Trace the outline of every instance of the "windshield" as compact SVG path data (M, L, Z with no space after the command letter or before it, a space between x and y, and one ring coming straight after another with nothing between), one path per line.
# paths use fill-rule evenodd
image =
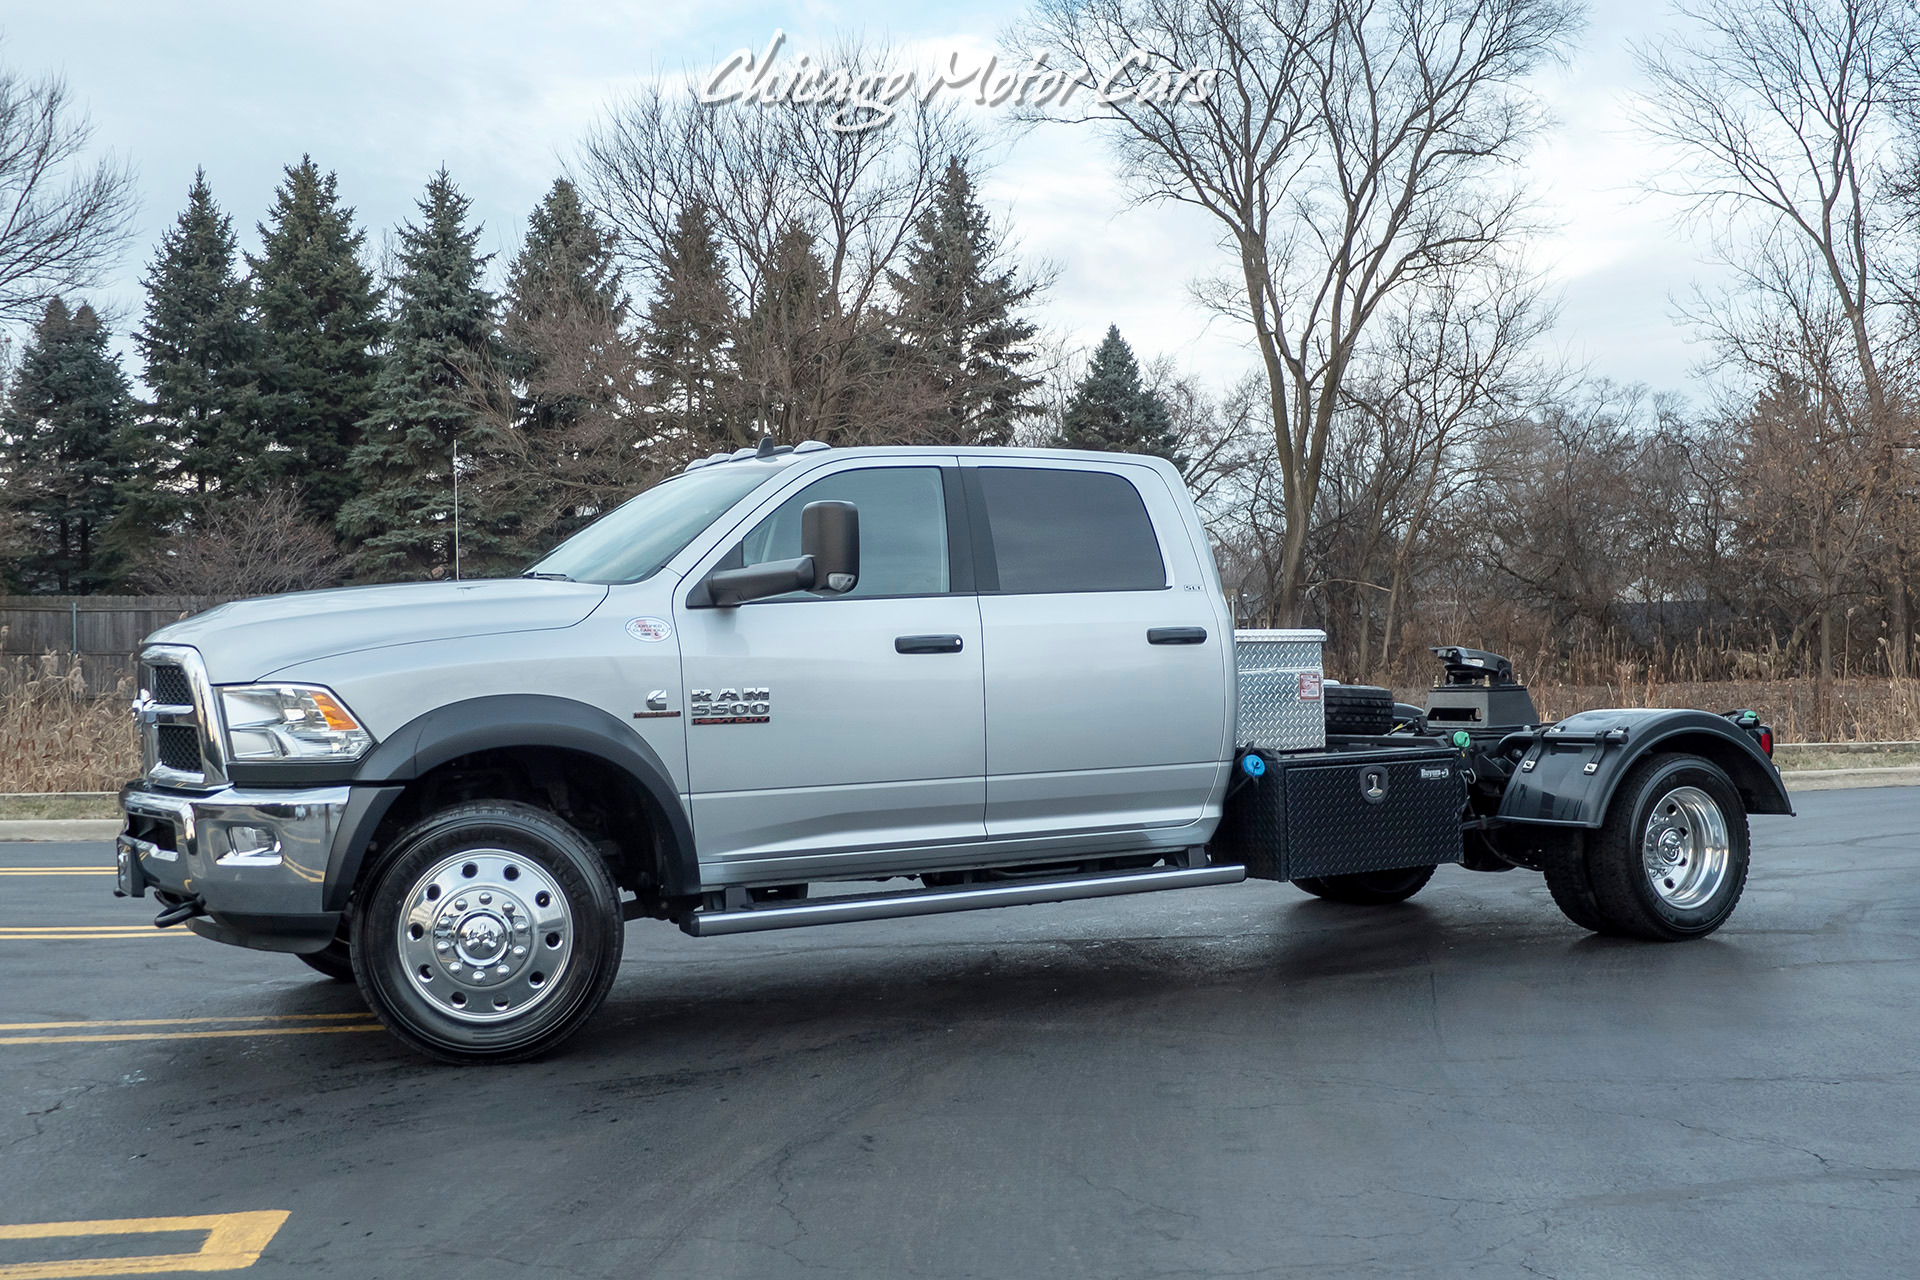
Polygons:
M779 472L762 462L711 467L677 476L648 489L561 544L526 572L526 576L551 577L590 583L631 583L650 577L739 499Z

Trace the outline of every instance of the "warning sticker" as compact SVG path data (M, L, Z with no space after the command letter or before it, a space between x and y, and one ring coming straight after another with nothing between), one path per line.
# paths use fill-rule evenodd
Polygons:
M634 639L645 642L657 642L667 640L673 633L670 624L663 619L652 617L640 617L629 620L624 629Z
M1311 672L1301 672L1298 678L1298 698L1302 701L1316 701L1322 699L1322 674Z

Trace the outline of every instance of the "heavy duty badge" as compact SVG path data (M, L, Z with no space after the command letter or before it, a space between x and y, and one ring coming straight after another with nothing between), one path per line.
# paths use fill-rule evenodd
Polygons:
M722 688L717 692L701 689L691 690L689 696L691 722L695 725L762 724L770 722L770 688Z

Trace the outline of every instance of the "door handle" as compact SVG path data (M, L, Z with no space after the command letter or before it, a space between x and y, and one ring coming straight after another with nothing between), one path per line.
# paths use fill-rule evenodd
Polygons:
M1148 643L1155 645L1192 645L1203 644L1207 638L1207 631L1200 627L1162 627L1149 629L1147 635Z
M896 637L895 651L902 654L932 654L961 652L963 648L962 636L955 634L936 634L932 635L913 635Z

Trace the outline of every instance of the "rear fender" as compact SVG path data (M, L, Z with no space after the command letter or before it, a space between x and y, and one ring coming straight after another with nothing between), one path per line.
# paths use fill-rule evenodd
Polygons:
M1658 752L1684 752L1711 760L1728 774L1749 813L1791 815L1794 811L1776 767L1751 736L1721 716L1698 710L1641 708L1597 710L1574 715L1539 734L1527 749L1502 795L1498 816L1510 822L1567 827L1599 828L1622 778L1639 761Z

